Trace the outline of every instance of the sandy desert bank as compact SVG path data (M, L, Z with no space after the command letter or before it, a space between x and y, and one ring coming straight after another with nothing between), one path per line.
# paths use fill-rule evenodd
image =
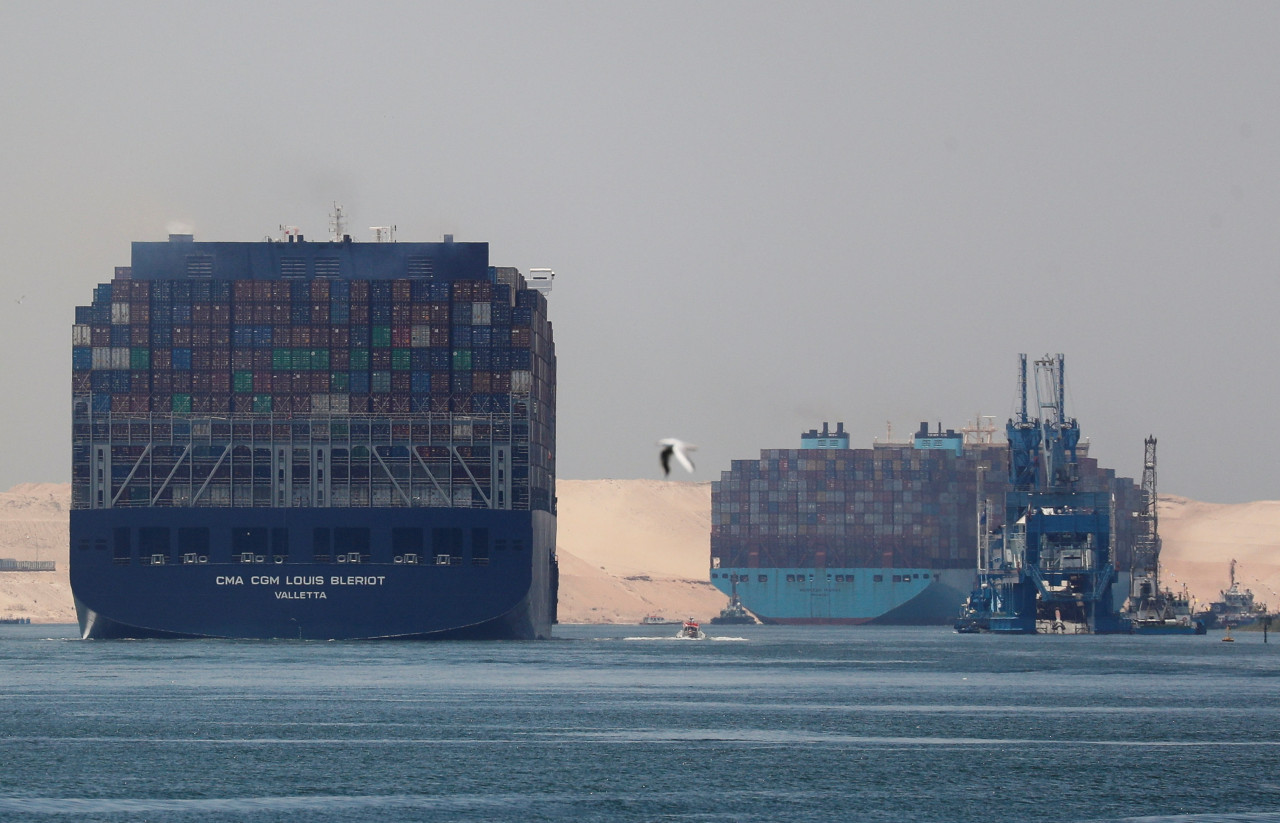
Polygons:
M692 616L704 621L717 614L727 601L708 581L710 514L710 484L629 479L628 480L559 480L558 549L561 579L559 609L561 623L634 623L650 613L674 619ZM1276 610L1280 603L1280 501L1225 504L1204 503L1173 496L1161 496L1159 511L1165 583L1176 589L1185 584L1201 604L1213 599L1228 585L1228 561L1237 559L1237 580ZM21 484L0 495L0 558L56 561L56 572L0 572L0 616L26 616L34 622L71 623L75 621L67 573L69 484Z

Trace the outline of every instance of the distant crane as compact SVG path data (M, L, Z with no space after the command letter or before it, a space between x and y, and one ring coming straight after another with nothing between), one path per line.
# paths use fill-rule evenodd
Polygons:
M1144 463L1142 485L1142 510L1138 513L1139 527L1135 542L1132 561L1129 611L1134 618L1140 620L1165 619L1169 605L1162 596L1159 581L1159 566L1161 543L1158 531L1156 476L1156 437L1148 436L1145 440Z

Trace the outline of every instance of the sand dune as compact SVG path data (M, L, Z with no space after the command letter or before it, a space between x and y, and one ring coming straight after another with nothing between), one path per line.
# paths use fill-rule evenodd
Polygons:
M558 551L561 580L559 610L560 622L637 622L647 614L659 614L671 619L693 616L703 621L718 614L728 599L709 583L710 483L697 484L651 480L558 481Z
M73 623L75 618L67 570L68 548L68 514L70 499L70 484L28 484L16 485L6 493L0 493L0 557L22 560L53 560L57 564L55 572L0 572L0 617L28 617L32 622L53 623Z
M561 622L633 623L652 613L675 619L692 616L704 621L718 613L727 599L708 583L710 512L710 484L641 480L562 480L558 484L560 585L559 613ZM1165 583L1176 589L1185 583L1200 603L1207 603L1228 585L1228 561L1237 560L1237 580L1276 609L1280 601L1280 500L1227 505L1204 503L1173 496L1162 496L1159 509ZM67 573L69 484L21 484L0 495L0 558L55 560L56 572L0 572L0 616L27 616L34 622L75 622Z
M1220 591L1229 587L1229 565L1232 558L1237 561L1236 578L1239 585L1251 589L1259 602L1266 602L1272 612L1280 608L1280 512L1280 501L1262 501L1240 504L1203 503L1175 496L1161 496L1158 507L1158 528L1162 543L1163 585L1177 590L1184 583L1200 605L1218 599Z

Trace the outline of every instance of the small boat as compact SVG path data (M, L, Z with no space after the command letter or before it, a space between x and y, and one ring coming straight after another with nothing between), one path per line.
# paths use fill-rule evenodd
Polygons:
M680 639L705 639L706 635L701 629L698 623L692 618L688 618L683 624L676 636Z
M652 615L652 614L644 617L640 622L641 625L665 625L669 622L663 617L659 615Z
M719 625L755 625L758 621L742 604L737 593L735 578L729 604L720 613L717 617L713 617L710 622Z

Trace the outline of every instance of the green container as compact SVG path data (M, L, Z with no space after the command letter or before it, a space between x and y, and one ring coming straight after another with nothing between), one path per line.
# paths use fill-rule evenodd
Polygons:
M367 371L369 367L369 349L352 349L350 352L350 370L355 371Z
M391 327L388 325L374 325L372 328L372 345L379 347L389 347L391 344Z
M346 372L335 372L330 374L330 391L333 393L349 393L349 374Z
M411 366L411 349L393 349L392 352L391 362L393 370L410 370Z
M313 349L311 352L311 369L319 371L328 371L330 368L330 354L328 349Z
M453 350L453 369L456 371L469 371L472 367L472 355L471 350L467 349Z
M264 414L272 412L272 395L266 395L260 394L253 397L253 409L254 413Z
M191 394L174 394L172 397L172 409L173 413L184 414L191 414Z
M272 365L273 370L282 371L292 369L292 350L287 348L273 348Z
M131 351L131 369L138 370L146 370L150 368L150 348L133 348Z
M233 373L233 391L236 393L251 393L253 390L253 375L252 371L237 371Z
M298 348L292 350L292 368L295 370L307 370L311 369L311 350L307 348Z

